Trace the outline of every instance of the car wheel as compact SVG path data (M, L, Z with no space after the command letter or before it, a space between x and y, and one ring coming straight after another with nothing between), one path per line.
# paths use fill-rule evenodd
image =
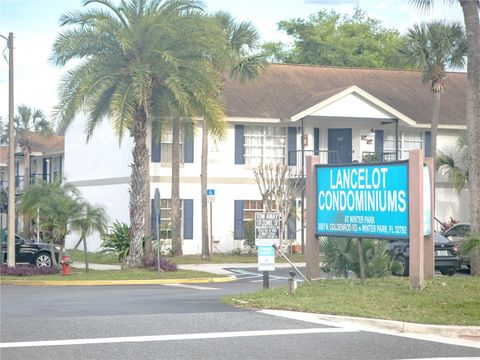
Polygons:
M45 267L51 267L52 265L52 259L50 254L46 253L40 253L35 259L34 265L35 264L37 268Z
M440 270L441 274L443 275L452 276L456 273L456 269L454 268L447 268L449 269L444 269Z

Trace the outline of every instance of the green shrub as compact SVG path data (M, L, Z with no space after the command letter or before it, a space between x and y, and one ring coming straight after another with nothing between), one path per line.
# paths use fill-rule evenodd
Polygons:
M128 226L124 223L120 223L117 219L109 229L107 233L102 236L101 253L110 253L112 252L116 254L119 260L122 264L128 254L130 245L129 230Z
M252 220L244 222L244 233L245 245L247 245L250 249L254 249L255 247L255 224L254 220Z
M353 272L360 278L360 264L357 240L349 238L334 238L326 237L321 239L320 246L320 257L323 264L323 269L328 271L331 270L338 276L347 278L349 270ZM385 243L381 241L369 239L362 239L362 248L365 265L365 274L366 278L382 277L391 274L392 272L399 273L403 272L401 263L395 260L392 260L385 248Z

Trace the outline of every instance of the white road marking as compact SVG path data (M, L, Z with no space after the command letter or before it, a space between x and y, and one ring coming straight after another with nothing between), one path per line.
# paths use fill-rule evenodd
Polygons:
M184 284L163 284L163 286L167 286L176 287L186 288L200 290L222 290L219 288L208 287L192 285Z
M379 334L390 335L407 338L418 340L422 340L436 342L444 344L462 346L476 348L480 349L480 342L473 340L451 336L444 336L433 334L400 332L376 327L372 325L349 322L345 321L339 322L332 321L318 318L322 315L311 313L305 313L281 310L260 310L258 312L270 315L303 321L311 323L337 327L352 331L359 331L370 332ZM466 359L480 359L480 357L470 357ZM429 359L421 359L425 360Z
M469 360L480 359L480 357L449 357L447 358L443 357L439 357L437 358L415 358L415 360ZM413 360L411 359L401 359L404 360Z
M102 338L80 339L53 340L39 341L14 342L0 343L0 348L13 348L36 347L59 346L86 345L91 344L133 343L142 342L177 341L184 340L213 339L247 337L269 336L290 335L316 334L323 333L338 333L355 332L356 330L345 329L341 328L306 328L304 329L290 329L272 330L250 331L224 332L187 334L147 336L123 337Z

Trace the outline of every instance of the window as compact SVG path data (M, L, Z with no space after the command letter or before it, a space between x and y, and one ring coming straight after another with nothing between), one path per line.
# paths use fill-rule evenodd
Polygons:
M423 149L423 140L422 133L418 132L402 132L399 134L398 147L399 160L408 159L408 151L416 149ZM384 140L384 153L395 152L395 134L389 133L385 133Z
M255 212L263 212L263 204L262 200L244 200L243 216L243 220L246 221L255 220Z
M62 174L61 173L61 163L62 159L60 155L59 157L53 157L52 160L52 174L53 180L60 178L61 178Z
M173 134L171 130L162 131L161 137L160 152L161 155L160 160L161 163L172 163L172 158L173 138ZM183 161L183 135L180 131L180 136L179 143L180 147L179 158L182 163Z
M264 163L285 164L286 150L286 128L277 127L245 126L244 135L245 159L245 163L251 165L258 165Z
M160 227L159 231L161 239L171 239L171 199L161 199L160 206ZM180 218L183 219L183 201L180 201Z

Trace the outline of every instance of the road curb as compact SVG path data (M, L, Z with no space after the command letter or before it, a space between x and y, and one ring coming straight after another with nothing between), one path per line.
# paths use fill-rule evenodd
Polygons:
M457 336L480 337L480 326L466 326L444 325L440 325L422 324L398 321L366 318L321 314L317 314L317 318L341 324L353 324L384 329L404 333L434 334L444 336Z
M213 283L231 282L236 280L236 276L226 276L228 277L208 278L173 279L159 279L137 280L101 280L91 281L75 280L69 281L65 280L53 281L6 280L1 280L0 285L13 285L36 286L95 286L118 285L153 285L176 284L190 284Z

